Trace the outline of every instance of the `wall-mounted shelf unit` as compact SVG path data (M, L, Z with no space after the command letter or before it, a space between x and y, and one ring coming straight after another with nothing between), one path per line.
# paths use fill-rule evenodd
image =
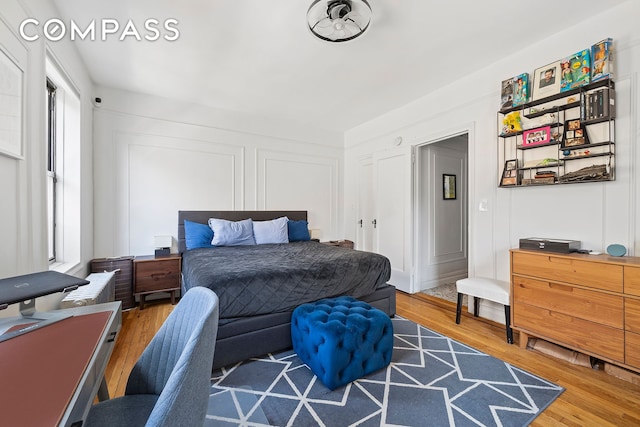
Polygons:
M612 80L604 79L584 86L526 103L520 106L500 110L497 115L498 131L498 163L500 179L498 185L502 187L514 187L608 181L615 180L615 86Z

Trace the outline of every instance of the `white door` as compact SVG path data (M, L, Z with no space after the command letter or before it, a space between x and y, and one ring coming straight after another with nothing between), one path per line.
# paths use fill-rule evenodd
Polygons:
M396 149L390 150L374 154L374 201L375 209L373 241L374 251L388 257L391 263L392 272L390 281L397 289L410 293L414 292L412 281L411 233L412 227L412 184L413 156L412 147L403 147Z
M372 222L374 218L373 187L373 158L361 159L359 164L358 183L358 212L357 237L356 248L365 251L373 252L373 226Z

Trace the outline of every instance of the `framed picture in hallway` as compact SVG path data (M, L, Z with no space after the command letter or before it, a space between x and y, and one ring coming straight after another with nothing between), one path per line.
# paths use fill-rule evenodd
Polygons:
M456 175L450 174L443 174L443 200L452 200L456 199Z

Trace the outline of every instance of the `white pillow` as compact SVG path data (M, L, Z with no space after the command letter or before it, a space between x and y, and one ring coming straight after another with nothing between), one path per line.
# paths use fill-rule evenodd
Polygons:
M256 244L284 243L288 243L288 217L282 217L268 221L253 221L253 230Z
M214 234L211 244L217 246L255 245L255 241L253 235L253 224L252 219L248 219L240 221L230 221L222 219L210 218L208 222L209 227L213 230Z

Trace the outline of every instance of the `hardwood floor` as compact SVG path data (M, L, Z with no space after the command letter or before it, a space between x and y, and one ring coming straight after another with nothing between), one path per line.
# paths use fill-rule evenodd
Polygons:
M455 305L446 301L419 295L409 295L398 291L397 296L397 314L416 322L534 374L565 387L566 391L539 416L533 421L532 426L640 426L640 386L621 380L601 371L579 366L544 355L535 351L522 349L518 345L518 334L514 333L515 344L511 345L506 343L504 326L465 314L459 326L455 322ZM123 395L130 370L142 351L174 307L168 302L160 301L147 304L144 310L133 309L123 313L123 326L106 373L107 382L112 398Z

